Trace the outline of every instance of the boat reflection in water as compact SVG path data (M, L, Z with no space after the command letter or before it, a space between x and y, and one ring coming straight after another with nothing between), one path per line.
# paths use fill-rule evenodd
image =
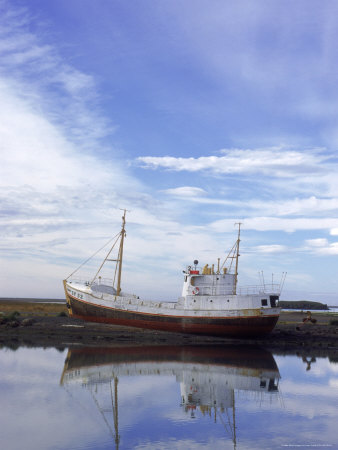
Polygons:
M251 394L260 401L265 397L278 396L279 371L271 352L255 347L193 346L174 347L170 346L137 346L133 347L79 348L69 349L60 383L68 389L79 385L91 392L95 403L115 440L115 447L119 449L120 437L118 427L119 414L124 414L118 410L118 379L124 377L147 376L174 376L180 384L181 408L194 419L198 410L204 415L208 415L214 420L218 418L236 447L236 414L235 397L243 393ZM102 407L96 397L99 385L107 385L107 394L111 408Z

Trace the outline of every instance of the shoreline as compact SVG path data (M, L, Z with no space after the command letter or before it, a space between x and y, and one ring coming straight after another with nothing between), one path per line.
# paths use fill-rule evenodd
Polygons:
M9 304L14 302L25 303L33 303L31 304L40 303L51 303L62 304L66 304L66 300L64 298L60 299L42 298L33 298L5 297L0 297L0 307L2 303L9 303Z
M278 352L300 352L310 354L316 353L324 356L330 354L333 358L338 358L338 324L330 325L331 319L338 320L338 314L326 311L312 312L312 316L317 322L303 324L302 320L306 317L306 312L294 311L282 311L278 322L274 330L268 335L256 338L241 338L194 335L168 332L115 325L88 322L68 317L65 303L40 300L30 301L26 299L14 300L0 299L0 311L3 317L7 317L15 311L19 313L16 320L12 320L12 324L4 323L0 325L0 346L12 348L17 348L21 345L64 348L74 346L98 346L153 345L250 345L263 347Z

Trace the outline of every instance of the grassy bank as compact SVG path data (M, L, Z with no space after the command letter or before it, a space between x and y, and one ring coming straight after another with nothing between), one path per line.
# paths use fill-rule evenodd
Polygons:
M19 312L21 316L28 316L32 315L37 316L54 316L59 314L63 312L67 313L66 303L61 303L43 302L43 300L39 300L39 302L26 300L12 300L0 299L0 313L6 314L6 315L15 311Z

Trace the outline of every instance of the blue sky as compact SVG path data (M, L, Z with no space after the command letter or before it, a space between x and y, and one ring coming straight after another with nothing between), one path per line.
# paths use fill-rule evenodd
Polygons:
M61 280L120 229L121 208L129 209L124 288L151 298L172 299L181 294L181 269L196 258L203 264L216 262L225 255L236 237L235 221L243 223L240 269L240 285L258 283L257 271L264 270L266 277L288 271L283 297L287 299L311 299L337 305L338 207L337 147L338 77L337 17L338 5L333 1L183 1L49 0L0 0L0 106L1 192L0 196L1 230L1 296L63 297Z

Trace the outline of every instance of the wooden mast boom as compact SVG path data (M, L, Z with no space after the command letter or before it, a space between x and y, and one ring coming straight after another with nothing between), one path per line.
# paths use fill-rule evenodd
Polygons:
M116 295L120 296L121 288L121 281L122 267L123 251L124 239L126 234L125 229L125 221L126 211L124 208L124 213L122 219L122 228L120 233L121 237L120 245L119 249L118 258L118 271L117 290Z

